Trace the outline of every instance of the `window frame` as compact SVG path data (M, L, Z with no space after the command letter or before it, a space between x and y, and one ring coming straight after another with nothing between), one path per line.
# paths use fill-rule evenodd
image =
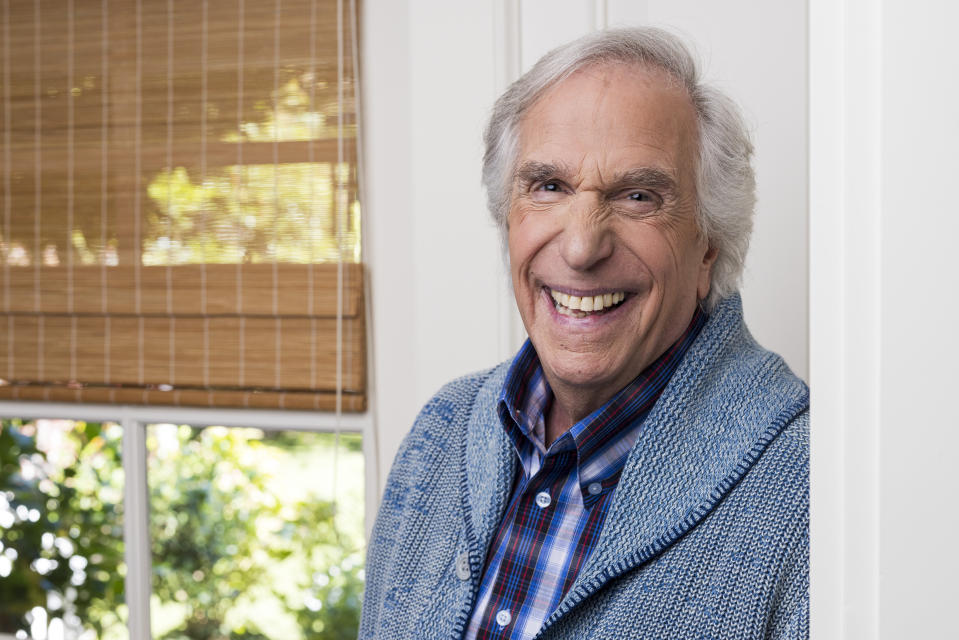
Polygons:
M379 478L376 436L372 412L335 414L319 412L265 409L230 409L183 407L0 401L0 418L43 419L66 419L116 423L122 425L122 464L124 472L124 556L127 567L124 588L125 601L128 608L128 631L131 640L151 639L150 607L152 564L150 548L146 434L147 425L157 423L188 424L195 427L220 426L231 428L251 427L269 431L296 431L326 433L357 433L361 435L364 460L364 524L368 540L378 503Z

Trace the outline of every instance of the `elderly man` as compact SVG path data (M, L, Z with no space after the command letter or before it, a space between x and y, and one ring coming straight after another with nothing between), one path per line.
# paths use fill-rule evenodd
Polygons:
M395 459L370 544L361 638L512 638L798 638L808 636L808 389L777 356L755 344L744 324L737 287L748 242L754 198L750 143L734 104L701 82L687 50L675 37L652 28L600 32L550 52L497 101L486 136L484 175L491 212L506 234L513 291L530 339L510 363L450 383L425 406Z

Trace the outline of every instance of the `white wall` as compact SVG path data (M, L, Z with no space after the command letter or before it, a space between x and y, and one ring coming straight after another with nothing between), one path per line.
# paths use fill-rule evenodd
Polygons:
M959 339L957 332L959 273L956 262L959 216L955 188L959 142L959 53L956 49L954 28L959 22L959 4L926 0L908 4L884 1L882 18L881 143L881 269L879 353L880 440L880 630L884 638L959 636L954 618L959 570L959 512L954 508L959 444L959 416L952 397L958 383Z
M956 545L959 517L955 509L955 452L959 447L959 419L952 402L959 348L954 319L959 311L954 291L959 283L953 258L959 223L952 187L959 136L955 106L959 100L959 63L952 28L959 19L958 5L926 0L909 4L860 0L810 0L811 299L812 459L813 637L818 638L957 638L954 616L959 555Z
M367 0L364 10L364 115L366 163L366 249L371 268L374 363L374 409L379 430L381 481L396 449L420 406L447 380L508 358L518 346L523 333L507 290L496 234L488 220L480 184L481 134L491 104L506 85L548 49L604 25L657 23L686 35L699 46L705 73L742 103L755 134L760 203L743 293L748 324L761 342L784 355L797 374L807 376L806 120L805 1L772 4L754 0L729 3L706 3L683 0L620 1L613 0L505 0L465 3L436 0Z
M495 96L493 13L488 4L414 0L378 0L364 3L363 71L366 255L369 265L372 306L373 388L372 407L379 434L378 452L382 483L398 446L421 406L440 386L452 378L494 364L506 356L500 337L501 308L506 299L496 234L486 214L479 178L482 122Z

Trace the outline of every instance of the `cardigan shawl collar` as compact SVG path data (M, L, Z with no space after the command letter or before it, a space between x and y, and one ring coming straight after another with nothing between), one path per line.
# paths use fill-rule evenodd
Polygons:
M808 391L777 356L758 347L743 323L740 297L736 294L720 302L647 418L623 470L598 543L556 611L544 622L544 631L608 581L660 554L708 515L749 469L788 422L808 406ZM516 467L515 456L495 409L508 366L508 362L492 372L478 393L468 421L462 460L465 486L464 505L467 529L474 558L484 559L508 501Z

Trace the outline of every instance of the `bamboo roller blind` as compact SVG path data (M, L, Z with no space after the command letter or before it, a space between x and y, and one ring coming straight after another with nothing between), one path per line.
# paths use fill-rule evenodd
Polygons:
M355 4L346 0L2 0L2 72L0 181L0 257L3 285L0 309L0 398L95 402L274 407L362 411L366 401L364 302L356 160L355 53Z

